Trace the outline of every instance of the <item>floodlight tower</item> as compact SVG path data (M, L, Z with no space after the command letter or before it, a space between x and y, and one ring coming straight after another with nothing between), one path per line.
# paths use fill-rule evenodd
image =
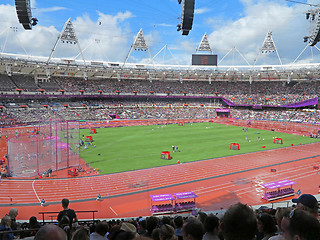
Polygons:
M82 57L85 66L86 64L86 62L84 58L83 53L81 49L76 35L74 29L73 25L71 21L71 18L69 18L66 22L63 29L58 37L56 42L53 48L47 61L47 63L49 63L57 47L60 42L65 43L76 44Z
M282 64L282 62L276 47L273 40L272 36L272 32L269 31L266 36L261 48L260 48L256 58L253 65L254 67L256 63L260 55L260 54L276 52L277 55L281 66Z
M212 55L213 53L213 52L210 46L207 35L205 32L204 36L203 36L199 46L196 51L197 54L200 51L204 51L211 52Z
M142 28L141 28L136 37L133 44L132 44L130 49L122 66L122 68L123 68L127 61L130 55L133 50L136 51L147 51L149 55L151 61L154 66L154 62L150 52L147 44L146 44Z

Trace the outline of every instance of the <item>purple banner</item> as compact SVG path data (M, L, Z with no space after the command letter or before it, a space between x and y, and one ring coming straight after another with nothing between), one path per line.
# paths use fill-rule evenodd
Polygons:
M199 197L194 193L192 192L182 192L180 193L174 193L174 195L176 198L177 199L193 198Z
M266 188L271 189L287 186L289 186L297 183L289 180L282 180L280 181L272 182L264 184L261 184L262 186Z
M216 112L230 112L230 109L215 109Z
M163 201L174 200L173 196L170 194L161 194L159 195L150 195L151 200L154 202L159 201Z

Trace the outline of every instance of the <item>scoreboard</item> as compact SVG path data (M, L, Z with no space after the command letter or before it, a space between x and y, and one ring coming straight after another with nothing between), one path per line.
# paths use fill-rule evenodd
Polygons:
M213 66L217 66L217 55L207 54L192 54L192 65L204 65Z

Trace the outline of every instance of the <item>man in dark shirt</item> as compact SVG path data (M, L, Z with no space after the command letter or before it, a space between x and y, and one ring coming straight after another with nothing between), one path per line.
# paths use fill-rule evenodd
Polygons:
M68 209L69 201L68 199L62 199L62 204L63 210L59 212L57 219L57 222L58 220L60 226L65 227L63 226L69 225L71 229L73 221L74 222L77 222L78 220L75 211L72 209Z

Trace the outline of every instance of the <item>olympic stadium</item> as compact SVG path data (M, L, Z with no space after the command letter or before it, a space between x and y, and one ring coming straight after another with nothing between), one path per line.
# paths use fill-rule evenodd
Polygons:
M0 211L3 215L13 207L19 209L19 219L26 220L33 215L48 222L55 220L60 208L61 199L68 198L79 219L119 219L168 214L191 214L200 211L218 213L239 201L259 209L261 205L272 208L292 206L291 199L303 193L309 193L318 197L319 190L320 144L318 140L320 131L319 99L320 85L319 62L298 60L309 49L320 51L316 45L319 40L319 9L307 12L313 28L305 39L306 47L289 63L283 64L271 31L266 33L254 61L250 63L237 47L233 47L221 57L213 53L207 34L204 34L189 62L182 64L159 63L157 59L164 51L171 52L167 45L152 57L142 28L136 33L123 61L86 60L85 56L86 48L81 48L77 35L77 30L69 18L65 23L48 56L26 55L2 51L0 55L0 93L1 133L0 146L2 158ZM237 152L231 156L195 158L188 162L172 160L174 164L104 173L92 163L85 160L85 148L101 147L95 141L105 129L146 127L145 132L173 126L180 130L198 124L217 124L254 132L266 130L275 136L267 143L257 142L259 150L250 152L239 152L249 141L245 132L245 142L237 145L234 141L224 145L228 152ZM55 57L60 46L76 49L77 56ZM224 61L235 54L244 64L224 65ZM278 64L259 63L264 56L274 54ZM276 183L281 194L276 196L270 195L274 188L268 188L268 183ZM138 52L145 55L143 60L135 61L130 57ZM163 159L160 151L155 153L158 161L167 161L167 154ZM172 155L177 154L169 142L166 151ZM279 138L281 132L295 137L286 142L287 136ZM179 198L179 193L189 193L188 199ZM299 139L307 139L314 141L304 143ZM271 145L282 146L272 150ZM209 129L212 125L202 125ZM99 41L90 44L99 45ZM123 138L132 138L128 134ZM254 137L256 142L262 139ZM124 163L117 159L119 165Z

